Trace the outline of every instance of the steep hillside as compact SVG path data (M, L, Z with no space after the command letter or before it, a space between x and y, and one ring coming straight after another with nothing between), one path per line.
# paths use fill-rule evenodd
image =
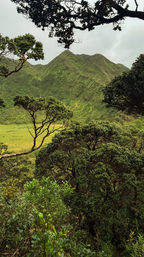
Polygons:
M0 96L5 100L6 106L5 110L1 110L1 122L22 122L25 118L25 114L12 107L13 104L12 99L17 95L45 96L46 97L54 96L71 106L71 108L74 112L74 118L77 120L85 120L107 118L107 117L111 118L115 115L112 109L107 109L102 102L102 87L111 80L114 76L118 75L127 70L125 66L113 63L100 54L96 54L92 56L84 55L76 55L67 50L66 50L47 65L32 65L28 63L25 66L20 72L12 75L8 78L0 78ZM13 65L13 61L5 58L5 61Z

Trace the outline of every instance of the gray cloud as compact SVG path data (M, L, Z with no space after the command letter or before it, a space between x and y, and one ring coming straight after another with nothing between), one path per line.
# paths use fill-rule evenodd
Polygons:
M122 32L113 31L111 25L107 25L98 27L93 31L89 32L85 31L85 32L76 31L76 35L75 35L77 43L75 43L71 46L70 50L76 54L88 54L92 55L96 53L100 53L102 54L112 61L116 63L122 63L127 66L131 66L131 65L139 54L144 53L144 22L136 19L127 19L124 23ZM48 31L43 31L35 26L35 25L21 15L16 13L16 5L9 0L0 0L0 30L1 34L6 35L13 37L27 33L33 34L36 38L38 40L42 42L44 46L45 60L39 63L47 63L50 61L64 50L63 46L58 45L56 38L48 38ZM139 3L142 3L144 1L140 0Z

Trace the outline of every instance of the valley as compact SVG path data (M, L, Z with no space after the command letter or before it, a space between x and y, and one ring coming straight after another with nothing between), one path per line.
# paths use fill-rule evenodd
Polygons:
M92 56L84 55L75 55L69 51L65 51L47 65L32 65L27 63L21 71L7 78L0 78L0 98L4 99L5 107L0 109L0 148L2 157L0 161L1 185L1 202L2 209L0 217L2 228L2 240L0 252L5 256L14 256L18 248L18 257L31 253L37 256L68 256L78 257L78 250L80 257L95 257L132 256L138 257L141 255L130 255L136 243L141 252L141 242L144 242L143 231L143 190L144 145L143 141L144 135L144 119L139 110L139 100L135 104L135 99L141 99L141 109L143 105L143 90L141 82L141 72L130 70L121 64L114 64L99 53ZM123 88L128 73L133 78L132 72L137 72L139 89L129 94ZM130 116L123 111L123 106L130 102L131 97L134 104L129 110L133 111ZM44 137L51 132L55 132L49 135L38 150L37 147ZM6 58L2 60L12 66L15 61ZM16 157L12 154L19 152L23 154ZM104 98L104 89L107 89L107 98ZM138 70L140 61L144 59L142 55L138 61ZM52 99L53 96L63 102ZM61 129L63 125L67 126L65 130ZM137 241L132 241L135 235ZM34 128L33 138L31 132ZM15 247L15 242L20 245ZM107 99L107 105L103 100ZM3 223L3 215L6 221Z
M2 0L0 4L1 31L0 36L0 257L144 257L144 56L143 43L144 1L140 0L72 1L46 0Z

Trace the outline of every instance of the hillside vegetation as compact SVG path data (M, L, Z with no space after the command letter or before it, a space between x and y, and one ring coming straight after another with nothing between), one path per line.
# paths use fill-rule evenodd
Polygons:
M118 112L110 108L108 110L102 102L103 97L102 88L116 76L129 69L125 67L124 65L113 63L103 56L99 54L96 54L92 56L81 54L83 55L76 55L71 52L66 50L47 65L33 65L26 63L25 67L19 72L6 79L4 78L0 78L0 97L5 100L6 108L1 111L1 123L22 123L27 120L25 113L13 107L13 98L17 95L27 95L35 97L43 96L47 98L53 96L64 102L65 104L70 106L74 113L74 119L80 121L88 121L92 119L114 119ZM10 65L14 65L14 60L4 58L4 61Z
M82 55L75 55L67 51L56 58L49 64L44 66L40 65L34 66L27 64L23 74L19 72L12 85L9 80L1 80L3 88L2 94L7 104L6 111L9 123L17 121L16 109L11 108L14 95L14 105L20 108L19 116L24 124L26 117L22 109L26 111L31 118L32 124L25 124L30 134L28 138L23 124L1 124L0 155L0 210L0 256L5 256L66 257L144 257L144 189L143 185L144 177L144 124L143 119L144 97L144 55L139 56L130 70L120 75L116 74L128 69L120 65L114 64L101 55L88 56ZM71 107L74 111L74 120L86 121L84 123L75 122L69 123L73 113L62 102L51 97L55 96ZM33 98L40 95L51 99ZM13 60L4 59L12 65ZM108 119L92 121L92 119L99 119ZM113 80L114 74L118 75ZM3 113L3 119L7 120ZM15 94L22 94L16 97ZM33 93L33 97L29 96ZM1 99L1 107L3 103Z

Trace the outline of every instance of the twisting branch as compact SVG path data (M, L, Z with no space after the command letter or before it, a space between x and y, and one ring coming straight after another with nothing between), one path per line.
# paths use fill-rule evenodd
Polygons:
M11 153L1 154L0 159L14 157L22 155L26 155L31 153L41 148L43 145L47 137L57 131L64 129L65 121L71 118L72 114L61 102L52 98L46 101L45 99L41 98L36 99L25 96L26 97L17 96L14 100L14 105L17 106L21 107L26 110L29 115L30 115L33 127L33 135L30 131L30 133L33 139L33 143L31 149L25 152ZM41 111L45 113L45 118L40 121L42 122L37 122L36 117L36 113ZM42 137L39 144L38 144L37 140L38 140L40 136ZM55 128L55 124L60 124L62 125L57 125Z
M0 77L1 76L7 77L14 73L18 72L19 71L23 68L24 64L27 60L23 55L23 58L20 59L17 65L14 70L10 71L5 71L7 72L0 73Z

